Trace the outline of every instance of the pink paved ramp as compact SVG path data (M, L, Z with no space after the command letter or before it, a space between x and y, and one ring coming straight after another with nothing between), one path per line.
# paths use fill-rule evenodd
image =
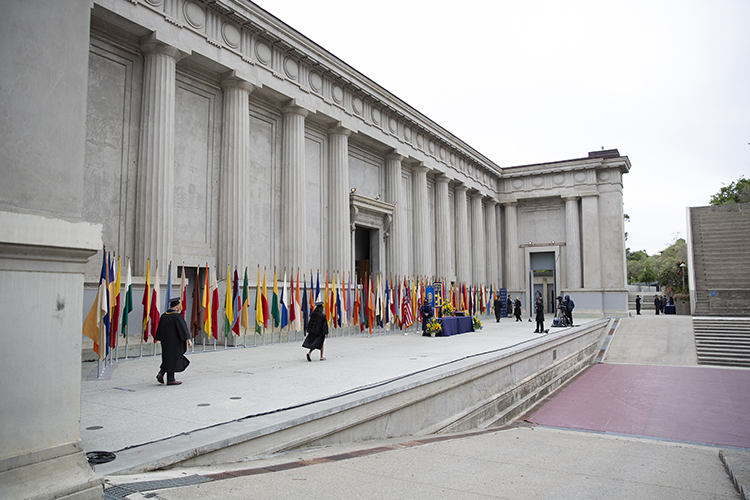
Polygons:
M736 447L750 448L750 370L694 367L597 364L531 417L532 421L541 425L652 437Z

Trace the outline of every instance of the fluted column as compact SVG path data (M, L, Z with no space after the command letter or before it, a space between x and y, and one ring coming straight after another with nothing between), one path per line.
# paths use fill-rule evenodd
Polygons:
M222 147L221 151L220 192L219 248L218 255L220 274L229 266L237 266L241 269L248 264L246 256L248 247L250 243L247 232L250 214L250 205L248 196L250 180L248 173L250 127L249 116L249 95L255 87L246 81L235 78L227 78L220 83L223 93Z
M485 203L485 207L486 215L485 219L486 235L486 254L487 276L486 283L496 285L500 282L498 270L499 257L498 252L497 224L496 217L496 202L489 198Z
M175 74L176 63L183 55L178 49L159 42L148 42L141 47L144 57L143 86L141 110L137 189L135 252L136 260L135 269L145 270L147 259L158 260L165 264L171 259L173 248L174 192Z
M450 228L449 183L450 179L446 175L441 175L436 178L436 196L435 200L436 210L436 271L438 279L451 278L450 254Z
M521 279L521 273L519 253L518 231L517 222L517 206L516 202L504 202L505 212L505 239L506 247L505 251L506 259L506 270L507 288L516 291L522 288Z
M293 266L306 266L305 243L305 234L304 230L306 217L305 210L305 118L309 112L305 109L296 105L289 105L282 108L282 136L281 191L281 258L284 265Z
M567 288L573 289L581 287L581 247L579 217L578 196L572 196L570 197L564 197L566 213L566 240Z
M401 276L406 273L404 246L405 240L404 236L403 221L401 216L402 204L401 182L402 174L402 162L404 158L402 155L395 153L386 155L385 184L385 200L395 205L389 238L387 242L387 268L392 275Z
M427 232L428 226L427 173L430 169L422 165L412 168L413 176L414 244L414 263L415 273L419 275L425 275L427 271L428 255L429 250Z
M485 233L484 214L482 202L483 196L480 192L472 194L471 198L472 216L471 235L472 241L472 278L473 282L479 284L486 281L486 260Z
M467 199L467 193L468 187L464 185L458 185L455 189L455 196L456 238L456 264L457 282L464 283L471 281L471 257L469 254L469 235L468 222Z
M597 289L601 288L601 274L602 270L601 261L598 207L598 194L591 195L582 195L581 200L581 223L583 228L582 245L583 277L583 286L587 289Z
M329 269L339 272L350 269L351 249L349 196L350 192L348 157L348 138L352 131L340 126L336 126L328 130L329 147L328 204L328 241Z

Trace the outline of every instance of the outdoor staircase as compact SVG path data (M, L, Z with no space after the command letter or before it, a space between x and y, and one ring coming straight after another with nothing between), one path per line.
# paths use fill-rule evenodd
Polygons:
M693 317L693 323L698 363L702 365L714 365L744 367L750 367L750 318L745 319L737 318L721 318Z
M690 208L690 225L692 241L695 290L692 291L695 302L694 316L741 317L747 316L750 305L750 248L747 241L750 234L750 204L735 204L716 206Z

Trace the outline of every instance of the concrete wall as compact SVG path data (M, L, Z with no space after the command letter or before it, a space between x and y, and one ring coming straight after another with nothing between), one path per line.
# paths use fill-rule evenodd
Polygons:
M5 181L0 185L0 306L2 312L0 368L3 389L0 401L0 495L4 498L103 498L102 482L89 468L80 443L80 363L82 316L83 266L101 245L101 226L81 221L84 196L85 127L90 1L26 2L5 0L0 3L0 88L4 89L0 112L0 160Z

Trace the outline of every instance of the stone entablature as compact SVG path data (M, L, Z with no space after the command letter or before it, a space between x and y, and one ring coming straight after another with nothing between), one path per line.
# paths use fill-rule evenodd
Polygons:
M293 29L252 3L234 0L96 0L95 3L130 20L135 20L144 28L153 32L154 39L173 46L187 54L204 56L213 63L210 70L220 73L234 71L235 76L273 91L277 100L291 99L311 112L311 119L338 122L355 132L360 131L427 164L437 173L444 173L484 192L494 193L501 171L500 167L428 118Z

